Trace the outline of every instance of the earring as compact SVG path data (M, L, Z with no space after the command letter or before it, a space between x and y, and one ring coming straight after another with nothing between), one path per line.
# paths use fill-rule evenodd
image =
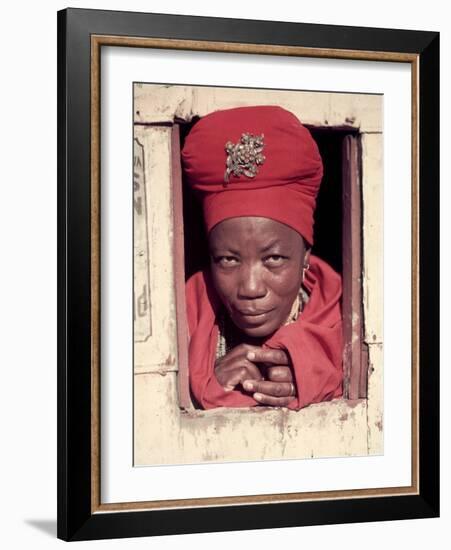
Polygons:
M302 272L302 282L304 282L305 274L305 273L309 268L310 267L309 263L305 264L304 264Z

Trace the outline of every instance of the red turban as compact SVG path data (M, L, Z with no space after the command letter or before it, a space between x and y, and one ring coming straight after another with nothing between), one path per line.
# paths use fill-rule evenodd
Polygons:
M294 114L278 106L267 105L239 107L208 113L195 124L187 137L181 155L187 183L201 196L207 233L218 223L228 218L243 216L254 216L270 218L290 226L303 236L309 243L313 245L313 215L318 191L323 174L322 161L316 144L311 135Z

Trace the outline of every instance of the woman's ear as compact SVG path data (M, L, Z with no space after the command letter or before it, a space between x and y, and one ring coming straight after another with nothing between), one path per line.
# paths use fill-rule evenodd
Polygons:
M302 283L304 282L305 276L306 271L309 269L309 265L310 255L311 248L308 248L305 253L304 256L302 271Z

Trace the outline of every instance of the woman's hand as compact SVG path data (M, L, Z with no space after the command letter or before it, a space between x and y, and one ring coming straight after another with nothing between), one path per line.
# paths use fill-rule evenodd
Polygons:
M249 354L253 353L255 354L263 350L262 348L245 344L240 344L234 348L224 356L217 360L215 364L215 374L218 381L223 387L225 391L232 391L240 384L242 384L245 380L257 382L264 379L259 368L256 365L256 364L248 359Z
M264 405L277 406L281 407L286 406L295 399L297 394L292 372L290 357L284 350L278 350L259 348L255 348L247 352L247 360L253 363L261 364L265 370L265 376L267 380L245 379L242 383L243 387L246 391L253 392L253 396L255 400Z

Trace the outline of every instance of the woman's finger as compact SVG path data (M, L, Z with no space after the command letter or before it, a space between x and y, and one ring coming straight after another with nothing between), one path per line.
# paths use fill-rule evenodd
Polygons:
M293 375L290 367L284 366L274 366L272 367L266 367L266 378L271 381L276 382L293 382Z
M291 397L295 396L296 392L295 385L291 382L276 382L268 381L248 380L243 381L243 388L247 391L255 393L260 393L271 396L276 397Z
M239 378L239 382L249 379L254 380L262 380L263 376L261 371L256 365L250 362L245 359L239 360L241 361L236 361L225 367L225 372L234 372L239 370L244 374Z
M239 368L246 368L249 372L249 378L255 378L259 379L262 378L261 371L258 366L253 363L245 358L229 359L223 361L215 366L215 369L219 369L225 373L235 370Z
M246 357L249 361L260 363L269 363L275 365L289 365L290 363L289 355L283 350L258 348L247 352Z
M263 405L266 405L278 407L284 407L288 406L290 402L292 402L295 398L294 396L288 397L275 397L268 395L260 393L255 393L253 396L256 401Z
M230 391L234 390L237 385L241 383L244 379L248 378L248 371L244 367L231 370L223 386L225 391Z
M222 385L226 391L232 391L239 384L245 381L256 382L262 379L261 373L255 365L246 363L246 364L230 370L227 374L226 382Z

